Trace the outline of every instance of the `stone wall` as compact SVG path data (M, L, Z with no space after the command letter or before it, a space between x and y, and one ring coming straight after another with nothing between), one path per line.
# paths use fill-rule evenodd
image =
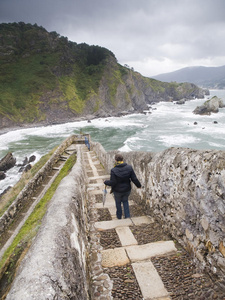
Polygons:
M7 300L34 299L42 300L49 299L72 299L77 300L84 299L89 299L88 292L89 277L86 262L87 250L87 230L85 200L86 202L86 188L87 180L81 158L81 146L77 145L77 161L69 175L62 180L55 193L50 203L38 233L30 248L17 271L17 275L6 298Z
M48 175L52 170L53 166L59 161L60 157L68 146L72 144L76 137L77 136L73 135L66 139L57 149L51 157L47 162L37 173L28 183L18 195L15 200L10 206L5 213L1 216L0 221L0 234L2 234L9 226L12 222L19 211L23 209L23 207L28 203L26 202L30 201L38 187L39 187Z
M225 151L207 150L204 151L185 148L170 148L162 152L157 153L145 152L133 152L123 153L126 162L133 165L137 176L141 182L144 188L137 190L133 184L133 190L136 194L138 199L151 210L154 215L172 235L176 239L189 251L194 255L194 260L201 268L206 268L215 274L224 277L225 271L225 161ZM106 153L104 149L97 143L92 143L91 146L107 170L109 171L113 165L115 151Z

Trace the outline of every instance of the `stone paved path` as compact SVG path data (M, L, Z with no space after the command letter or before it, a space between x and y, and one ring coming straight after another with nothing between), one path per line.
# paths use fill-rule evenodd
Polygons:
M102 174L104 170L101 168L98 160L93 152L87 152L86 156L87 174L89 178L88 190L89 196L93 201L93 206L97 209L108 209L111 216L112 220L106 221L94 222L94 228L98 231L105 231L115 229L121 243L122 247L118 247L99 251L101 263L101 266L109 268L117 266L123 266L131 263L133 269L143 297L143 299L153 299L166 300L171 299L160 277L150 259L155 256L161 256L174 254L177 251L173 241L161 241L153 243L147 243L144 245L139 245L132 232L128 226L154 223L154 220L148 216L135 217L128 219L124 219L118 220L116 217L116 212L114 198L108 191L106 198L106 202L104 206L102 202L96 203L95 199L97 195L102 196L104 187L103 181L110 176ZM105 298L98 291L95 295L96 299ZM130 201L130 205L135 205L133 201ZM98 286L100 285L98 281Z
M131 219L125 219L117 220L114 199L108 190L104 207L102 201L103 198L104 180L109 177L100 163L94 152L85 150L83 153L83 158L86 169L88 179L87 194L87 206L89 219L90 267L90 272L92 283L92 290L90 299L97 300L121 299L132 300L148 300L152 299L165 300L173 299L178 300L185 300L189 299L198 300L225 300L224 293L215 281L206 273L199 271L193 263L191 258L181 246L176 241L176 248L168 233L163 232L162 226L151 217L145 214L144 209L135 203L134 198L130 197L130 202Z

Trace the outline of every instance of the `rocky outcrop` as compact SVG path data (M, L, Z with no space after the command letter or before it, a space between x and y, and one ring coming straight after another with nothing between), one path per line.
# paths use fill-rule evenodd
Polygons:
M182 99L178 101L175 103L181 105L185 104L185 99Z
M6 178L6 176L4 172L2 171L0 171L0 180L2 180Z
M36 156L34 155L33 155L29 157L29 160L26 156L25 158L22 163L23 164L17 164L18 167L20 167L19 172L24 172L22 171L26 172L32 168L32 165L30 163L35 161L36 160Z
M15 166L16 162L16 160L13 156L12 153L7 153L5 157L3 157L0 161L0 171L4 171L4 172Z
M195 110L192 112L195 114L206 115L210 115L212 113L217 113L219 112L219 108L221 108L225 107L224 103L223 103L222 99L219 98L215 96L211 98L211 99L206 101L203 105L199 106L197 106Z

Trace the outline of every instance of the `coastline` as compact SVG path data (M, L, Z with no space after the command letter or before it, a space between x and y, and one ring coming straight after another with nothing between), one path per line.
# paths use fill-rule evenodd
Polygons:
M145 113L143 112L147 110L137 110L133 111L127 111L117 112L113 113L113 112L108 113L104 111L99 112L95 115L89 115L71 118L68 120L60 120L52 122L51 121L39 123L22 124L20 125L1 128L0 129L0 135L6 134L7 133L11 131L14 131L22 129L29 129L39 127L45 127L53 125L57 125L75 122L87 121L87 122L98 118L119 117L126 115L130 115L140 113ZM160 101L158 102L154 102L154 104L156 104L160 102L164 102L165 101ZM195 99L187 99L187 101L191 101ZM211 93L210 92L210 97L212 97ZM219 91L217 90L211 90L214 91Z
M113 113L99 113L96 115L90 115L82 116L74 118L67 120L58 120L58 122L54 121L55 122L47 122L37 123L23 124L15 126L7 127L0 129L0 135L6 134L7 133L11 131L14 131L22 129L29 129L39 127L45 127L50 126L63 124L77 122L86 121L88 122L95 119L101 118L116 117L120 117L126 115L130 115L140 113L145 113L142 111L139 110L135 111L125 111L118 113L119 112Z
M68 120L61 120L58 122L54 122L38 123L22 124L20 125L7 127L0 129L0 135L6 134L7 133L11 131L14 131L22 129L28 129L40 127L45 127L53 125L58 125L73 122L78 122L87 120L92 120L96 118L96 116L90 116L86 117L81 117Z

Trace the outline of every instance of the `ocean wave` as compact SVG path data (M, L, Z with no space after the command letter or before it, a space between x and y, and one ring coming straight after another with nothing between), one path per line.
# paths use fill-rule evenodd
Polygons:
M134 137L136 136L127 138L125 142L124 141L124 146L119 149L121 151L127 152L132 151L137 151L141 149L142 147L142 142L140 141L147 141L139 137Z
M17 183L21 176L21 173L17 172L19 171L19 167L13 167L13 168L7 171L6 173L6 177L5 179L0 181L0 193L2 193L6 188L10 186L14 186Z
M89 127L91 126L99 128L104 128L109 127L118 128L125 127L123 128L132 127L142 127L143 125L143 121L139 121L136 115L136 119L132 114L132 118L131 116L118 117L120 118L113 117L104 119L95 119L90 123Z
M14 131L11 131L4 134L0 135L0 150L4 150L9 148L8 147L9 143L10 143L22 140L24 136L24 134L23 130L18 130Z
M189 144L191 144L195 143L201 139L193 136L180 134L175 134L177 135L165 135L159 136L157 140L167 147L177 146L181 146Z
M118 150L122 152L129 152L133 150L126 144L124 145L120 148Z
M209 142L209 145L213 147L220 148L222 149L224 146L224 144L217 143L213 142Z

